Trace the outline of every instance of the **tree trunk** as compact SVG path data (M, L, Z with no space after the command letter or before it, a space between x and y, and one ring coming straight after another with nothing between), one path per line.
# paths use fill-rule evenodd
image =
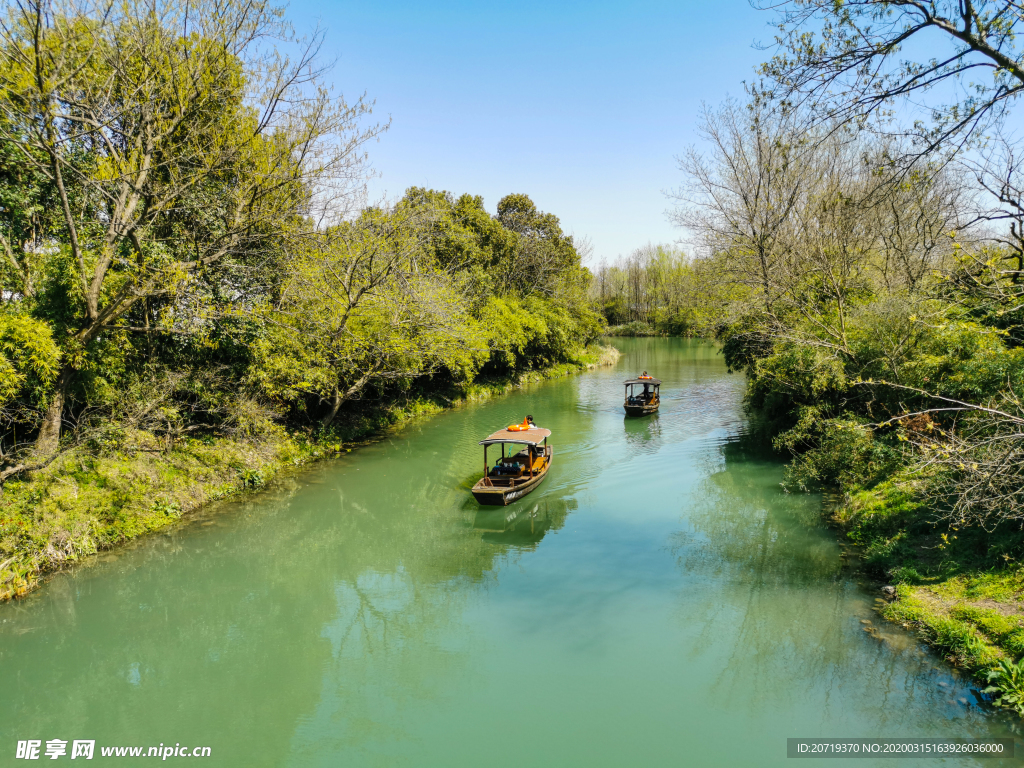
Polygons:
M335 387L333 395L332 405L330 410L323 420L322 425L325 428L331 424L335 418L342 402L342 397L337 387Z
M326 428L331 424L337 415L341 405L344 401L348 400L360 392L378 370L380 366L376 365L367 372L342 394L337 386L334 389L331 409L322 422L322 426Z
M44 457L54 454L58 449L61 432L63 411L67 386L70 379L70 369L65 368L60 374L35 443L34 451L37 456Z

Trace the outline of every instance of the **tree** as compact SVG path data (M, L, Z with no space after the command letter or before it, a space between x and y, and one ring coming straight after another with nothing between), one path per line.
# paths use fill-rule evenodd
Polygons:
M914 367L895 363L913 358L915 347L932 334L907 307L906 294L917 303L928 273L939 267L937 328L962 328L964 337L998 335L1009 343L989 351L986 367L999 367L1001 377L982 386L960 371L962 392L946 392L948 371L918 380L913 406L894 399L890 407L917 409L940 403L927 414L940 414L947 428L922 444L922 471L937 473L931 485L941 504L950 504L949 521L971 524L1013 519L1019 514L1020 411L1014 381L1020 374L1019 349L1024 308L1024 224L1019 144L1002 127L1024 88L1024 48L1018 39L1024 6L1012 0L786 0L770 6L778 11L778 53L761 68L766 80L752 90L759 103L806 111L822 138L851 125L867 127L889 139L881 145L873 194L883 272L890 297L870 310L890 349L878 359L887 359L894 391L909 392L898 379ZM956 369L970 369L963 342L958 340ZM916 118L912 124L896 122L897 109ZM953 357L949 349L931 359ZM965 410L970 413L958 419L950 414ZM940 406L952 397L957 407Z
M990 530L1003 522L1024 520L1024 406L1010 384L1009 391L986 407L946 398L933 398L928 416L944 413L955 417L947 430L935 428L919 432L909 431L909 439L921 450L921 470L934 476L928 491L938 511L937 517L956 527L977 525Z
M531 199L525 194L510 194L498 201L496 220L507 231L515 236L506 239L501 250L495 253L494 267L498 275L498 288L500 292L537 293L552 296L567 285L565 281L584 280L580 257L572 237L564 234L557 217L552 214L539 211Z
M281 227L338 215L347 202L345 191L360 172L360 145L381 129L358 127L371 106L361 99L351 106L325 89L315 58L318 39L306 44L295 62L278 56L266 42L294 39L276 7L264 1L193 2L186 0L63 3L58 0L32 0L12 6L0 29L0 144L18 149L24 162L53 186L60 216L51 240L65 254L66 283L55 301L71 304L63 316L64 363L36 443L43 454L56 448L66 394L90 345L111 329L122 328L126 314L141 302L156 298L172 303L178 293L224 259L253 259L278 243ZM4 250L28 273L32 251L8 245ZM159 330L147 322L132 333Z
M922 163L891 185L877 182L901 147L890 140L852 126L816 126L804 115L754 98L744 109L732 101L717 112L706 113L703 129L713 150L707 158L694 148L680 161L690 183L676 195L675 218L703 248L705 258L716 258L725 279L743 288L752 305L733 309L744 321L733 326L733 350L769 350L775 339L820 347L825 355L852 361L858 356L849 332L853 312L872 299L914 295L935 270L948 264L957 246L949 234L963 227L964 187L942 163ZM739 351L736 359L751 360L746 351Z
M940 93L938 100L926 106L927 121L916 124L912 132L924 142L916 146L915 157L926 157L938 149L955 149L980 136L983 129L1001 120L1024 88L1024 47L1017 39L1018 27L1024 19L1024 7L1013 0L785 0L760 6L777 11L777 53L761 70L772 82L761 92L773 100L813 105L818 120L825 124L865 119L909 98L920 104L925 93ZM908 46L914 51L941 51L934 57L901 57ZM956 89L944 87L953 83L967 87Z
M0 302L10 303L33 298L36 292L46 249L52 246L53 239L59 227L59 203L54 185L42 169L42 157L31 163L25 163L23 147L7 142L0 142L0 284L3 288Z
M747 108L730 99L717 111L704 107L699 126L701 134L711 149L709 158L694 147L679 159L679 167L688 176L688 185L670 195L678 204L671 216L677 225L687 228L707 254L729 253L733 278L738 282L757 289L766 310L771 313L778 289L774 275L792 243L793 214L805 189L806 178L800 156L803 146L794 116L790 113L758 110L755 104Z
M816 125L831 129L854 122L900 138L890 144L876 185L897 187L921 165L932 182L929 189L931 211L936 197L957 198L958 216L947 218L961 234L974 223L1009 225L1008 233L989 228L985 235L1006 245L1002 251L984 250L982 258L965 251L958 279L995 299L999 314L1014 314L1021 308L1024 261L1019 150L1002 130L1002 124L1024 88L1024 49L1016 35L1024 16L1024 6L1012 0L849 0L839 3L828 0L785 0L780 4L763 4L778 12L777 54L761 68L767 80L752 90L765 103L803 106ZM905 213L914 218L921 202L894 189L884 194L890 220ZM896 266L904 280L916 281L931 257L923 251ZM922 238L941 245L944 234L932 228L936 218L918 218ZM918 117L911 126L891 121L896 107ZM977 181L971 207L966 205L965 177ZM935 168L953 162L950 172L941 177ZM918 52L941 50L930 58Z
M280 299L269 315L272 329L263 347L261 363L254 375L268 394L292 399L309 395L329 404L322 423L329 427L346 401L360 398L369 385L415 378L443 368L470 375L487 355L486 346L471 316L457 276L437 267L424 248L430 229L429 208L401 206L395 210L367 209L355 220L307 237L289 249Z

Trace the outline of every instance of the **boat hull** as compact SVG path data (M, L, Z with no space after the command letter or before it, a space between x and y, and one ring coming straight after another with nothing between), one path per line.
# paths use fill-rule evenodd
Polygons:
M483 478L475 484L472 490L472 494L479 504L489 506L505 506L529 494L541 484L550 470L553 453L553 448L549 445L546 450L547 461L542 472L534 477L514 480L507 486L493 484L488 476Z
M644 405L636 405L624 404L624 410L628 416L637 416L635 417L650 415L656 413L660 406L660 402L656 402L656 403Z

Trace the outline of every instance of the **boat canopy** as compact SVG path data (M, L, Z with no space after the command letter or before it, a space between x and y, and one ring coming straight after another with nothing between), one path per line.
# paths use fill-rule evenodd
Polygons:
M500 430L492 434L478 444L482 445L489 445L502 443L536 445L551 435L551 430L535 427L531 427L530 429L517 431L511 431L507 429Z
M659 379L653 378L637 378L635 379L631 379L624 382L625 385L638 384L649 384L653 385L658 386L662 383Z

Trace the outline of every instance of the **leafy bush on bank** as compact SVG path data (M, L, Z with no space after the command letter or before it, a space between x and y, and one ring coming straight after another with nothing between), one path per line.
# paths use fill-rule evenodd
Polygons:
M663 335L652 326L645 322L641 321L633 321L631 322L609 327L605 334L609 336L632 337L651 337Z

